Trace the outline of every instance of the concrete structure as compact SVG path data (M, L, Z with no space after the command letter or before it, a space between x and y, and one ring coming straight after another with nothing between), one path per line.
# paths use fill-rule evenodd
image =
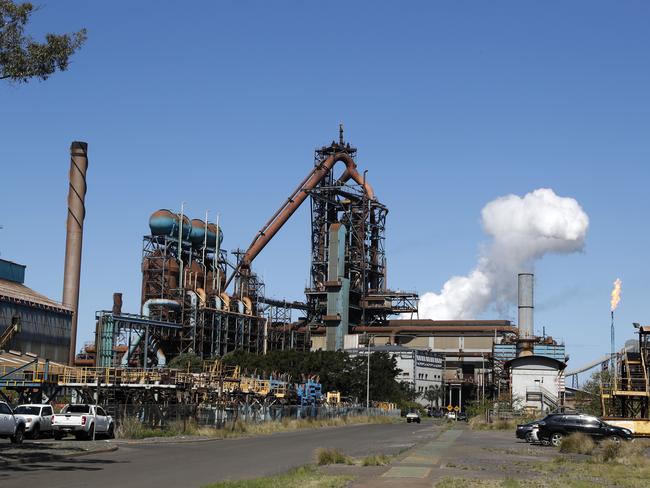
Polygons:
M64 363L68 361L68 353L70 338L72 311L63 305L40 294L24 285L24 278L25 266L0 259L0 343L0 349L19 351L23 353L31 353L43 358Z
M440 388L441 398L433 404L438 406L442 405L442 394L444 359L443 355L429 351L394 345L384 345L376 346L370 346L370 352L385 352L395 359L398 367L401 371L396 381L408 383L418 395L416 401L425 406L429 405L429 401L425 400L423 396L428 389ZM353 355L361 354L365 355L368 349L355 347L345 351ZM347 344L351 342L350 336L346 336Z
M506 363L506 368L510 371L511 393L514 404L520 408L542 412L546 412L554 409L561 405L565 388L564 373L566 363L549 357L529 355L516 358Z

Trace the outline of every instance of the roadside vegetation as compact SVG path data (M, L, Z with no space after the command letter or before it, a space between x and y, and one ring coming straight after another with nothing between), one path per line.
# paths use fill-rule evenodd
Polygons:
M319 449L316 454L316 463L320 466L335 464L343 464L352 465L354 464L354 460L337 449Z
M385 424L401 422L399 418L379 416L352 416L348 417L338 417L327 419L289 419L281 421L273 421L258 423L252 423L237 421L221 429L204 426L199 426L193 422L174 421L167 424L165 429L153 429L145 426L137 418L129 418L120 422L116 431L116 437L123 439L138 439L182 436L197 437L228 438L265 435L274 433L301 430L364 424Z
M434 486L438 488L484 487L525 488L584 488L602 486L618 486L628 488L646 488L650 479L650 439L637 439L633 442L621 442L605 441L596 445L588 436L574 434L565 438L559 449L560 454L551 461L527 463L527 469L531 477L524 479L509 478L492 480L463 477L448 477L441 480Z
M383 454L375 455L370 455L361 459L356 459L345 454L339 450L330 448L326 449L319 449L316 454L316 464L320 466L335 464L340 464L364 466L384 466L391 463L392 457Z
M249 480L231 481L224 481L204 486L203 488L303 488L307 487L312 488L342 488L348 485L353 478L349 476L333 475L329 475L324 473L314 466L305 466L290 471L283 474Z
M506 419L498 419L491 422L486 422L484 418L479 416L469 418L468 425L473 430L512 430L516 429L517 424L529 422L530 420L526 418Z

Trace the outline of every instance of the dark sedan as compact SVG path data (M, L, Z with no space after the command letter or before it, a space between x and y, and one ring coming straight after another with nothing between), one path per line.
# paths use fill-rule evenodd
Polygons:
M633 439L633 433L628 429L618 427L608 424L593 416L580 414L553 414L548 416L538 423L539 428L538 435L539 439L548 442L554 446L559 446L564 437L576 432L582 433L591 437L595 440L599 440L610 439L616 442Z

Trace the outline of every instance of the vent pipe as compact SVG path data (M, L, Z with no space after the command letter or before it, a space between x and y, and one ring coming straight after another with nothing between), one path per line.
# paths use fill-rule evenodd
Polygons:
M518 276L518 326L519 330L518 347L518 356L529 356L533 354L534 326L534 275L531 273L520 273Z
M69 356L68 361L70 365L74 365L76 350L79 294L83 234L83 224L85 216L86 175L88 165L87 148L87 143L75 141L70 146L71 161L69 177L68 209L63 291L62 303L73 311L71 326Z

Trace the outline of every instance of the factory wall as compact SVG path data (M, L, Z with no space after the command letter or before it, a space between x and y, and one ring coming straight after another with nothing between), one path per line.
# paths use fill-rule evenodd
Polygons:
M5 349L17 350L24 353L33 353L44 359L49 359L57 362L66 363L68 359L68 352L70 341L71 322L72 314L0 300L0 333L12 324L12 317L19 316L21 321L21 330L8 344Z

